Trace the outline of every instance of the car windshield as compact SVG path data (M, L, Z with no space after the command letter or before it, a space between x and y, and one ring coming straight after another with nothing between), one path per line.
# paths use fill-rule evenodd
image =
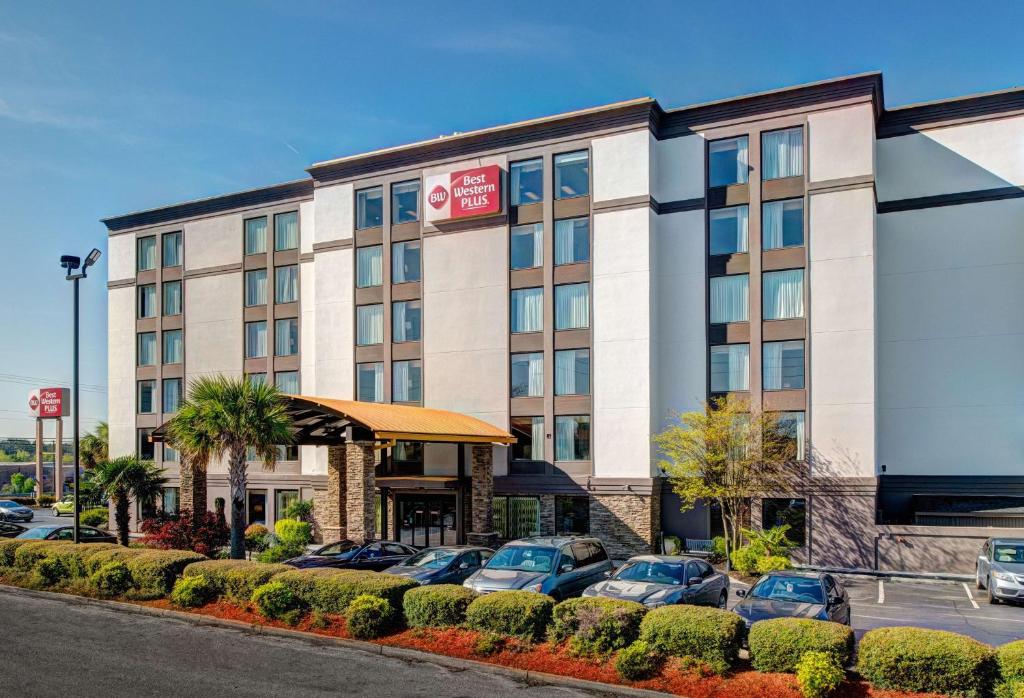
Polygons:
M457 555L456 551L444 550L426 550L406 560L403 564L407 566L419 567L429 569L439 569L447 567Z
M1018 564L1024 564L1024 545L1016 544L996 543L994 546L994 551L993 558L996 563Z
M0 500L0 508L14 508L20 506L15 502L7 500Z
M29 529L18 535L17 538L22 539L45 539L46 537L53 529L48 527L36 527L38 528Z
M486 569L497 570L508 570L545 573L551 571L556 552L553 548L517 545L504 547L497 552L486 565Z
M755 598L772 600L819 604L824 603L824 598L821 583L816 579L805 579L796 577L770 576L759 581L751 591L751 596Z
M360 549L358 545L350 541L342 541L336 543L330 544L317 550L315 554L325 556L350 557Z
M682 585L685 579L684 566L680 564L661 562L639 561L632 563L628 563L615 574L614 579L624 581L674 585Z

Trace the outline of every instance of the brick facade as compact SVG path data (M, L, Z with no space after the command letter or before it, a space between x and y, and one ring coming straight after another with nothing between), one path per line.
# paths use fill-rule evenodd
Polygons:
M481 445L476 444L472 445L471 469L472 483L471 488L472 528L466 540L473 545L495 546L499 535L494 531L493 512L493 498L494 494L493 477L493 448L490 444Z
M372 443L357 442L344 444L345 462L347 537L351 540L358 542L374 539L376 534L374 450Z
M327 488L314 490L314 512L315 528L319 530L322 542L327 543L339 541L347 537L347 504L346 455L344 446L328 446Z
M555 510L555 495L540 495L540 520L539 524L540 535L545 536L550 536L555 535L556 531Z
M590 529L592 534L602 539L611 557L620 560L634 555L655 552L658 546L660 531L660 491L652 495L630 494L593 494L590 499Z

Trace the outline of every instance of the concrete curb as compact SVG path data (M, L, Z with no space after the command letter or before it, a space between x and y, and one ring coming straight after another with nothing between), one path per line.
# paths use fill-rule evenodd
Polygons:
M549 685L580 689L599 695L664 698L665 693L515 668L410 649L356 640L319 635L307 632L217 618L193 613L151 607L117 601L98 599L59 592L41 591L0 584L0 591L34 598L58 600L75 605L100 607L142 616L174 618L196 626L209 626L241 631L248 634L270 636L302 641L317 646L336 646L410 662L428 663L455 670L473 670L506 677L530 685Z
M940 581L969 582L974 581L974 575L964 574L897 571L881 571L859 568L824 567L800 565L794 565L795 569L806 571L815 571L828 573L888 579L908 579L922 581Z

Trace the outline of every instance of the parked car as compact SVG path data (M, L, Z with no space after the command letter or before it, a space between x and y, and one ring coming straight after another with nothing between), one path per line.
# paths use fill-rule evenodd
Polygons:
M548 594L557 600L577 596L590 585L604 578L606 573L612 571L612 564L601 541L595 538L557 537L532 537L511 542L500 548L481 569L473 573L463 585L479 593L518 589Z
M976 565L976 588L987 590L989 603L994 605L1002 600L1011 600L1024 599L1024 538L991 538L986 540L979 553Z
M51 526L44 526L28 529L15 537L19 539L54 540L69 541L73 540L73 525L53 525ZM118 543L116 536L100 529L88 526L79 526L79 543Z
M34 514L32 509L10 500L0 500L0 520L7 521L13 521L28 522L32 521Z
M587 587L582 595L586 597L598 596L639 602L651 608L674 604L694 604L727 608L729 585L729 576L717 572L706 561L682 556L654 555L643 555L631 558L607 579Z
M399 563L417 552L415 548L401 543L390 541L372 541L361 544L346 540L325 545L312 553L285 560L284 564L299 568L311 568L322 567L382 571Z
M16 537L23 532L27 530L25 527L18 524L0 520L0 538L12 538Z
M426 549L405 560L401 563L383 570L387 573L411 578L422 584L461 584L495 554L492 549L480 547L446 546Z
M781 617L797 617L831 621L849 625L851 618L851 609L847 592L840 582L828 573L809 573L790 571L781 571L762 576L749 591L738 590L737 594L742 599L733 609L743 620L748 629L755 621Z
M51 513L54 517L58 517L64 514L70 515L74 515L74 499L73 495L69 495L58 501L53 504Z

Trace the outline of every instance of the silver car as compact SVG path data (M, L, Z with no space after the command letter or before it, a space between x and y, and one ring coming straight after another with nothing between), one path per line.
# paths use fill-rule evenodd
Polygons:
M644 555L631 558L608 579L588 587L583 593L584 598L598 596L639 602L650 608L674 604L690 604L712 606L725 609L728 600L729 578L725 574L717 573L706 561L680 556Z
M33 510L10 500L0 500L0 520L15 522L28 522L32 521L34 514Z
M976 568L976 584L978 589L987 589L989 603L995 604L1002 600L1024 600L1024 538L991 538L986 540L978 556Z

